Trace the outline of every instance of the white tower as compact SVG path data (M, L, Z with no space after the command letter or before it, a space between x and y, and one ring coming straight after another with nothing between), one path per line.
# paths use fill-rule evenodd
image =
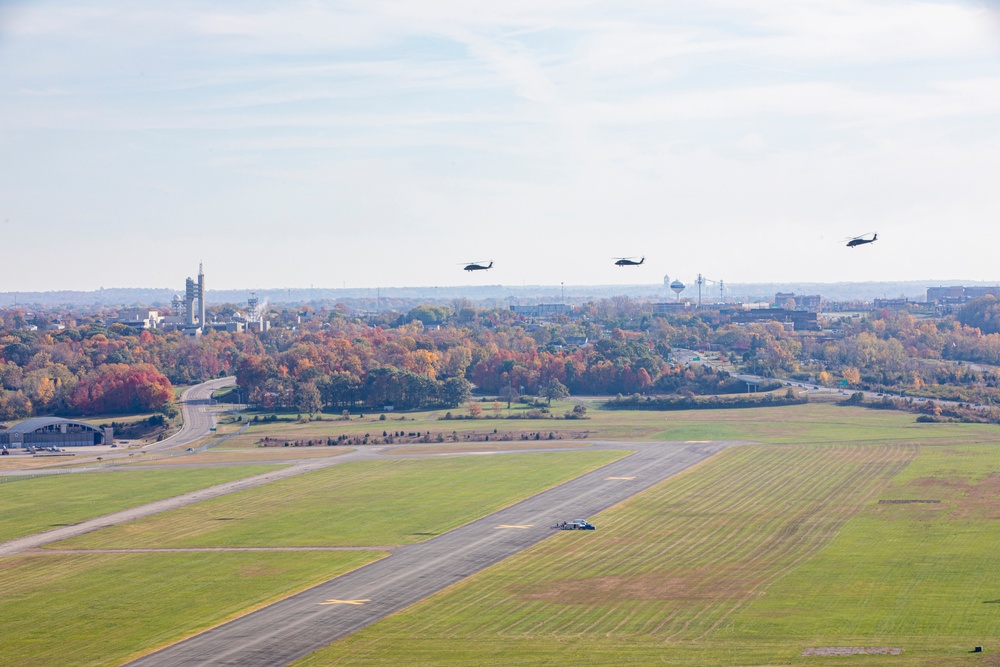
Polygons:
M198 284L197 291L199 303L199 326L204 330L206 322L205 286L202 264L200 261L199 265Z

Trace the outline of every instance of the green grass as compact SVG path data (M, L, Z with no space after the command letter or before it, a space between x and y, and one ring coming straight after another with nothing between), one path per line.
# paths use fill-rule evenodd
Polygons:
M199 469L140 471L115 471L51 475L29 478L7 477L10 481L0 484L0 542L107 514L117 511L272 470L276 466L237 466Z
M733 622L725 635L738 640L762 636L800 638L813 646L862 641L884 645L908 645L917 650L960 651L1000 636L1000 503L1000 452L994 447L963 447L954 449L924 448L914 463L879 495L882 499L941 500L940 504L869 504L822 553L780 581Z
M894 411L880 411L825 402L814 402L806 405L763 408L679 411L605 411L592 406L584 420L547 419L543 420L438 420L444 412L424 412L390 415L386 421L378 421L378 414L366 414L363 420L354 415L351 421L340 421L334 416L327 416L324 421L263 423L253 424L246 434L227 440L226 447L254 447L263 436L289 440L369 434L380 436L383 430L394 431L443 433L490 432L495 429L520 433L530 431L559 432L568 438L574 433L586 433L586 439L643 440L743 440L780 444L856 442L970 443L1000 442L1000 426L978 424L918 424L913 414ZM553 403L552 413L559 415L572 408L573 402ZM515 408L512 412L523 412L524 408Z
M0 664L9 667L118 665L139 653L149 651L205 629L244 612L338 575L379 557L373 552L289 552L281 553L203 553L33 555L0 560L0 611L5 629L0 634Z
M172 511L135 522L113 527L58 543L54 548L183 547L200 546L357 546L406 544L426 539L537 493L625 455L620 451L580 451L493 456L394 459L349 463Z
M561 534L295 664L303 667L339 664L502 665L607 664L630 665L771 665L775 664L930 665L987 664L968 653L974 645L990 645L1000 634L1000 449L980 446L756 446L731 449L594 518L599 530L592 534ZM903 648L902 656L801 657L803 648L818 646L878 646ZM941 504L879 505L878 499L937 499Z
M303 665L337 664L342 658L350 664L412 664L405 654L411 638L437 639L440 646L463 643L471 663L478 664L478 642L502 639L510 643L509 664L519 664L519 642L527 639L534 652L540 640L586 638L617 646L626 655L633 639L661 654L670 644L698 642L726 627L734 615L782 575L798 567L828 543L849 518L911 460L915 449L906 446L790 448L775 446L735 447L595 517L597 533L563 533L315 655Z
M597 516L597 532L557 536L305 659L303 665L607 665L939 665L990 664L992 639L1000 635L1000 533L1000 523L1000 427L984 425L914 423L914 415L814 403L795 407L657 413L590 410L584 421L438 421L428 412L411 421L365 421L256 425L242 438L245 448L264 435L301 438L376 431L590 429L590 439L683 440L740 439L769 443L732 448ZM346 464L66 541L57 547L108 547L382 545L418 542L621 456L619 452L570 452L374 461ZM296 570L341 554L53 554L0 560L0 610L19 624L0 637L0 664L118 664L130 652L162 644L258 604L255 600L231 598L246 584L236 564L268 562L252 571L289 570L288 581L258 594L271 600L333 574ZM800 657L803 647L841 645L903 647L903 656ZM117 581L138 583L111 596L143 618L122 621L101 602ZM941 504L877 505L877 499L940 499ZM70 628L67 661L51 627ZM31 584L37 603L13 595L14 587ZM194 599L192 610L193 626L181 609L184 599ZM986 657L966 653L977 644L987 645ZM51 622L46 600L59 612ZM39 494L33 502L64 498ZM198 470L162 471L186 476ZM107 622L89 608L104 610Z

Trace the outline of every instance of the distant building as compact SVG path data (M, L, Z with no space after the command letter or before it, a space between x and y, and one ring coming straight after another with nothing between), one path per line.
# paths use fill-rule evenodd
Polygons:
M817 313L813 311L803 311L780 308L766 308L764 309L725 309L720 311L720 315L732 323L743 324L758 322L775 322L790 325L797 331L810 330L816 331L820 330Z
M961 304L966 302L983 296L990 295L1000 298L1000 286L975 286L971 287L957 286L949 286L945 287L931 287L927 288L927 292L926 301L943 305L948 304Z
M241 321L226 321L224 322L207 322L202 328L203 331L212 330L216 331L237 332L243 332L246 327L245 323Z
M270 327L270 321L261 319L256 321L251 321L247 323L247 330L253 332L258 333L262 333L268 331Z
M571 306L567 304L537 304L535 305L511 305L510 308L515 314L527 317L553 317L563 315L567 316L572 313Z
M874 299L873 306L875 310L903 310L908 309L911 303L907 297Z
M123 324L130 327L140 329L152 329L159 328L164 319L160 314L158 310L148 309L134 309L120 312L117 318L112 318L108 323L116 323Z
M789 293L775 293L774 304L778 308L801 311L808 311L819 312L821 305L821 295L797 295L793 292Z
M668 314L684 312L688 310L690 306L690 303L686 301L684 302L677 301L673 302L664 302L652 304L652 308L653 314Z
M54 417L40 417L26 420L0 432L0 445L9 448L89 446L113 443L113 432L110 428L102 429L83 422Z

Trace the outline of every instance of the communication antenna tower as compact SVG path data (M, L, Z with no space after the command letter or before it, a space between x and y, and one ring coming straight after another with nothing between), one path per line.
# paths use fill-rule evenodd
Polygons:
M255 292L251 292L251 296L248 300L249 320L251 322L258 322L260 317L258 308L259 306L259 300Z
M699 273L696 280L696 283L698 287L698 306L701 307L702 286L711 283L718 285L720 292L720 303L724 303L724 281L720 280L716 281L705 277Z

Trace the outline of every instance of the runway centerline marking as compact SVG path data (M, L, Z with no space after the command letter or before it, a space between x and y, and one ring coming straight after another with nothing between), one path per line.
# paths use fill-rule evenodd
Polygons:
M370 599L348 600L330 599L318 604L325 605L335 605L339 604L352 605L362 605L367 602L370 602Z
M634 480L637 478L634 476L625 477L619 476L613 476L609 477L606 477L605 480Z
M525 525L500 525L495 528L497 529L527 529L533 527L533 524L527 524Z

